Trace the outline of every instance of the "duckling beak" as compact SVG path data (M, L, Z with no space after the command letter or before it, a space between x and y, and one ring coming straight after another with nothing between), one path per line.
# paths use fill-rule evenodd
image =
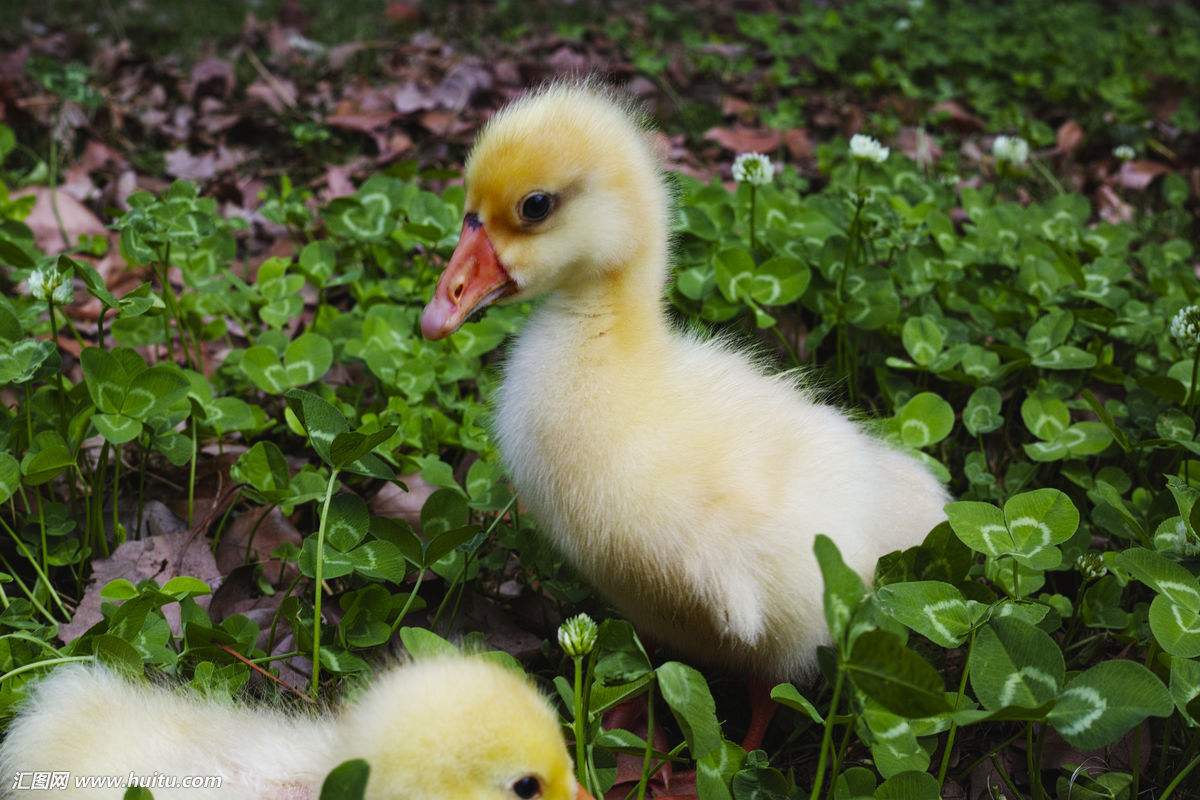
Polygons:
M456 331L472 313L516 291L516 285L500 261L482 223L476 214L468 213L465 218L458 245L440 278L433 297L426 306L421 317L421 330L424 337L431 340L441 339Z
M578 788L577 796L576 800L594 800L591 794L586 791L581 784Z

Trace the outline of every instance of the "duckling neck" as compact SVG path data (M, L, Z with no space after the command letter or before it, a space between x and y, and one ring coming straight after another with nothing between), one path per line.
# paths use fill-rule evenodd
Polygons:
M647 269L629 269L611 273L582 284L561 289L547 298L538 316L583 348L589 349L614 347L629 352L659 344L669 334L669 324L663 304L663 281L658 276L663 270Z

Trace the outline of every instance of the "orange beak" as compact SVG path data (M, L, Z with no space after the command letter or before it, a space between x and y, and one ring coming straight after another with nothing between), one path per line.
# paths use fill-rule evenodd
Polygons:
M433 297L426 306L421 316L421 330L424 337L431 340L441 339L456 331L472 313L516 291L517 286L501 263L483 226L477 215L470 213L465 218L458 245L440 278Z
M592 796L581 785L578 787L578 791L576 800L594 800Z

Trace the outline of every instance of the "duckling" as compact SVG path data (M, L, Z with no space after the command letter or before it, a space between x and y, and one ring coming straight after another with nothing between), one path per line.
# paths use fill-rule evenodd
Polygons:
M813 539L819 532L833 537L847 563L869 581L880 555L917 544L942 519L947 493L921 462L873 437L841 410L819 401L798 378L770 374L760 359L721 339L682 331L670 322L664 303L672 209L670 195L644 127L628 106L594 84L558 83L522 97L493 117L479 136L466 165L465 218L459 242L420 320L423 335L434 340L450 335L473 313L493 302L542 298L509 351L495 405L494 427L502 457L526 506L569 560L644 634L698 662L748 674L765 685L813 673L816 647L827 639Z
M97 665L65 665L37 683L0 748L0 797L15 798L24 794L8 785L16 773L70 771L70 786L50 795L65 798L121 798L124 789L76 788L74 781L83 775L165 776L149 786L157 799L316 800L327 772L348 759L365 758L371 767L366 794L367 800L444 800L451 797L472 800L591 800L576 781L554 709L525 678L493 662L470 656L412 662L384 672L356 699L331 716L304 716L214 701L153 686L135 685ZM172 788L164 781L185 776L219 777L220 786Z

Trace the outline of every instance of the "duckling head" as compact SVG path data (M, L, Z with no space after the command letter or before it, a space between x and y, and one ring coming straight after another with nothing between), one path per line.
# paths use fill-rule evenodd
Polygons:
M669 200L652 145L637 115L612 95L588 82L556 83L521 98L499 112L482 131L467 162L465 215L460 241L421 319L424 337L437 340L455 331L473 312L504 298L530 299L548 293L609 291L645 297L657 304L665 278Z
M591 800L591 796L577 783L555 711L523 675L481 658L455 657L411 663L378 679L339 719L338 735L345 758L365 758L372 767L367 790L367 800L440 800L453 797L468 800Z

